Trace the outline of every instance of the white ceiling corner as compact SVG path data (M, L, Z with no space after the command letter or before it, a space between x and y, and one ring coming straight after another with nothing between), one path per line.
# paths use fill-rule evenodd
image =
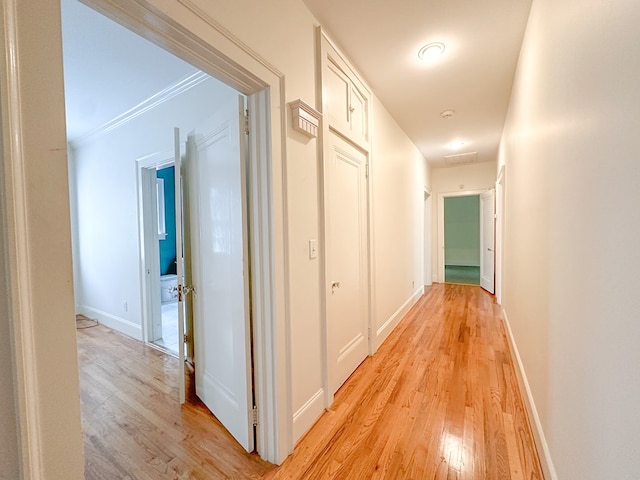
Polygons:
M76 0L62 0L63 59L68 142L72 142L116 121L137 106L143 105L159 93L197 73L198 69L169 53Z

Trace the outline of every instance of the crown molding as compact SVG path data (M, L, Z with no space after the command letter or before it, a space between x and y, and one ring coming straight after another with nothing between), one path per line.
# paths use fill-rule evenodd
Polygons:
M106 134L138 117L156 107L199 85L211 77L204 72L198 71L192 74L155 94L118 116L80 136L70 141L73 146L78 145Z

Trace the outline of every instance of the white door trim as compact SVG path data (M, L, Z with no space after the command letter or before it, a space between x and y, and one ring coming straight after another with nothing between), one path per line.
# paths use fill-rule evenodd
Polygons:
M438 194L438 211L437 218L438 222L437 233L438 237L437 246L437 254L438 282L444 283L445 279L444 250L445 246L444 233L444 198L480 195L489 189L483 189L481 190L471 190L459 192L443 192Z
M260 404L257 448L262 458L280 464L292 450L291 378L288 372L290 341L288 337L289 311L287 263L285 158L286 124L284 97L284 75L228 32L225 28L194 9L187 0L172 6L172 10L181 9L185 17L200 16L209 26L204 40L146 0L83 0L90 6L248 96L254 130L250 147L255 178L250 193L259 204L253 218L255 289L258 300L254 302L256 382ZM49 82L47 105L53 105L53 113L40 116L34 102L41 97L41 84L20 82L21 75L36 75L31 64L44 58L38 52L41 44L60 45L59 3L46 8L34 0L7 0L0 9L2 15L2 47L11 53L12 63L2 60L5 85L2 90L3 138L9 143L4 147L8 158L4 164L12 172L7 178L7 208L16 214L11 220L11 277L17 284L12 287L15 357L19 365L15 367L24 467L28 477L45 477L42 452L59 450L58 425L62 429L59 411L42 406L41 400L57 398L46 375L37 375L36 366L50 364L50 349L35 349L36 339L45 334L47 326L35 321L32 296L46 298L32 275L39 273L29 264L37 246L33 241L39 230L32 229L34 223L27 206L41 206L44 193L26 188L26 181L35 180L35 169L25 169L23 146L49 145L48 155L64 155L64 117L63 88L57 77ZM83 464L74 441L81 441L79 420L66 419L64 430L69 446L66 462L72 467ZM62 73L62 59L58 49L47 53L46 72ZM68 197L67 184L55 178L50 183L50 193L60 199ZM61 360L56 366L58 375L67 376L70 384L77 383L78 373ZM59 233L60 245L69 244L69 252L58 254L58 262L71 264L71 241L69 233ZM62 220L70 214L68 202L59 200L50 204L51 214L59 213ZM73 403L65 397L70 415L79 410L79 402ZM73 291L68 285L69 315L73 314ZM22 35L31 40L18 50L17 44ZM48 123L46 140L40 130L43 119ZM59 305L66 298L61 290ZM68 472L73 477L77 477L72 468Z

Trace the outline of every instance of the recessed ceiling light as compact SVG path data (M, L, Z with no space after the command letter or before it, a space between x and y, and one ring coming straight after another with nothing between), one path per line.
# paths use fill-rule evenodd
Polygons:
M447 146L449 149L456 150L461 148L467 143L461 140L455 140L450 143Z
M444 52L445 48L445 44L438 42L432 42L422 47L419 51L418 56L421 60L428 61L432 61L436 59L441 56Z

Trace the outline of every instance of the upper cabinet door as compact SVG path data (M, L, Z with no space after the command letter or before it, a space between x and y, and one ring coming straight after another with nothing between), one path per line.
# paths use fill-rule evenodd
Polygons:
M369 150L370 134L369 129L370 107L371 94L354 70L326 38L322 35L322 75L321 84L323 111L324 116L328 121L329 128L367 151Z
M328 114L329 124L338 131L345 132L350 130L350 112L349 99L351 87L351 83L347 75L329 58L326 65L323 81L323 93L325 100L325 107Z
M350 113L350 123L351 131L356 139L361 139L368 143L369 139L368 124L368 109L369 109L367 93L362 92L355 83L352 83L350 90L350 105L349 109Z

